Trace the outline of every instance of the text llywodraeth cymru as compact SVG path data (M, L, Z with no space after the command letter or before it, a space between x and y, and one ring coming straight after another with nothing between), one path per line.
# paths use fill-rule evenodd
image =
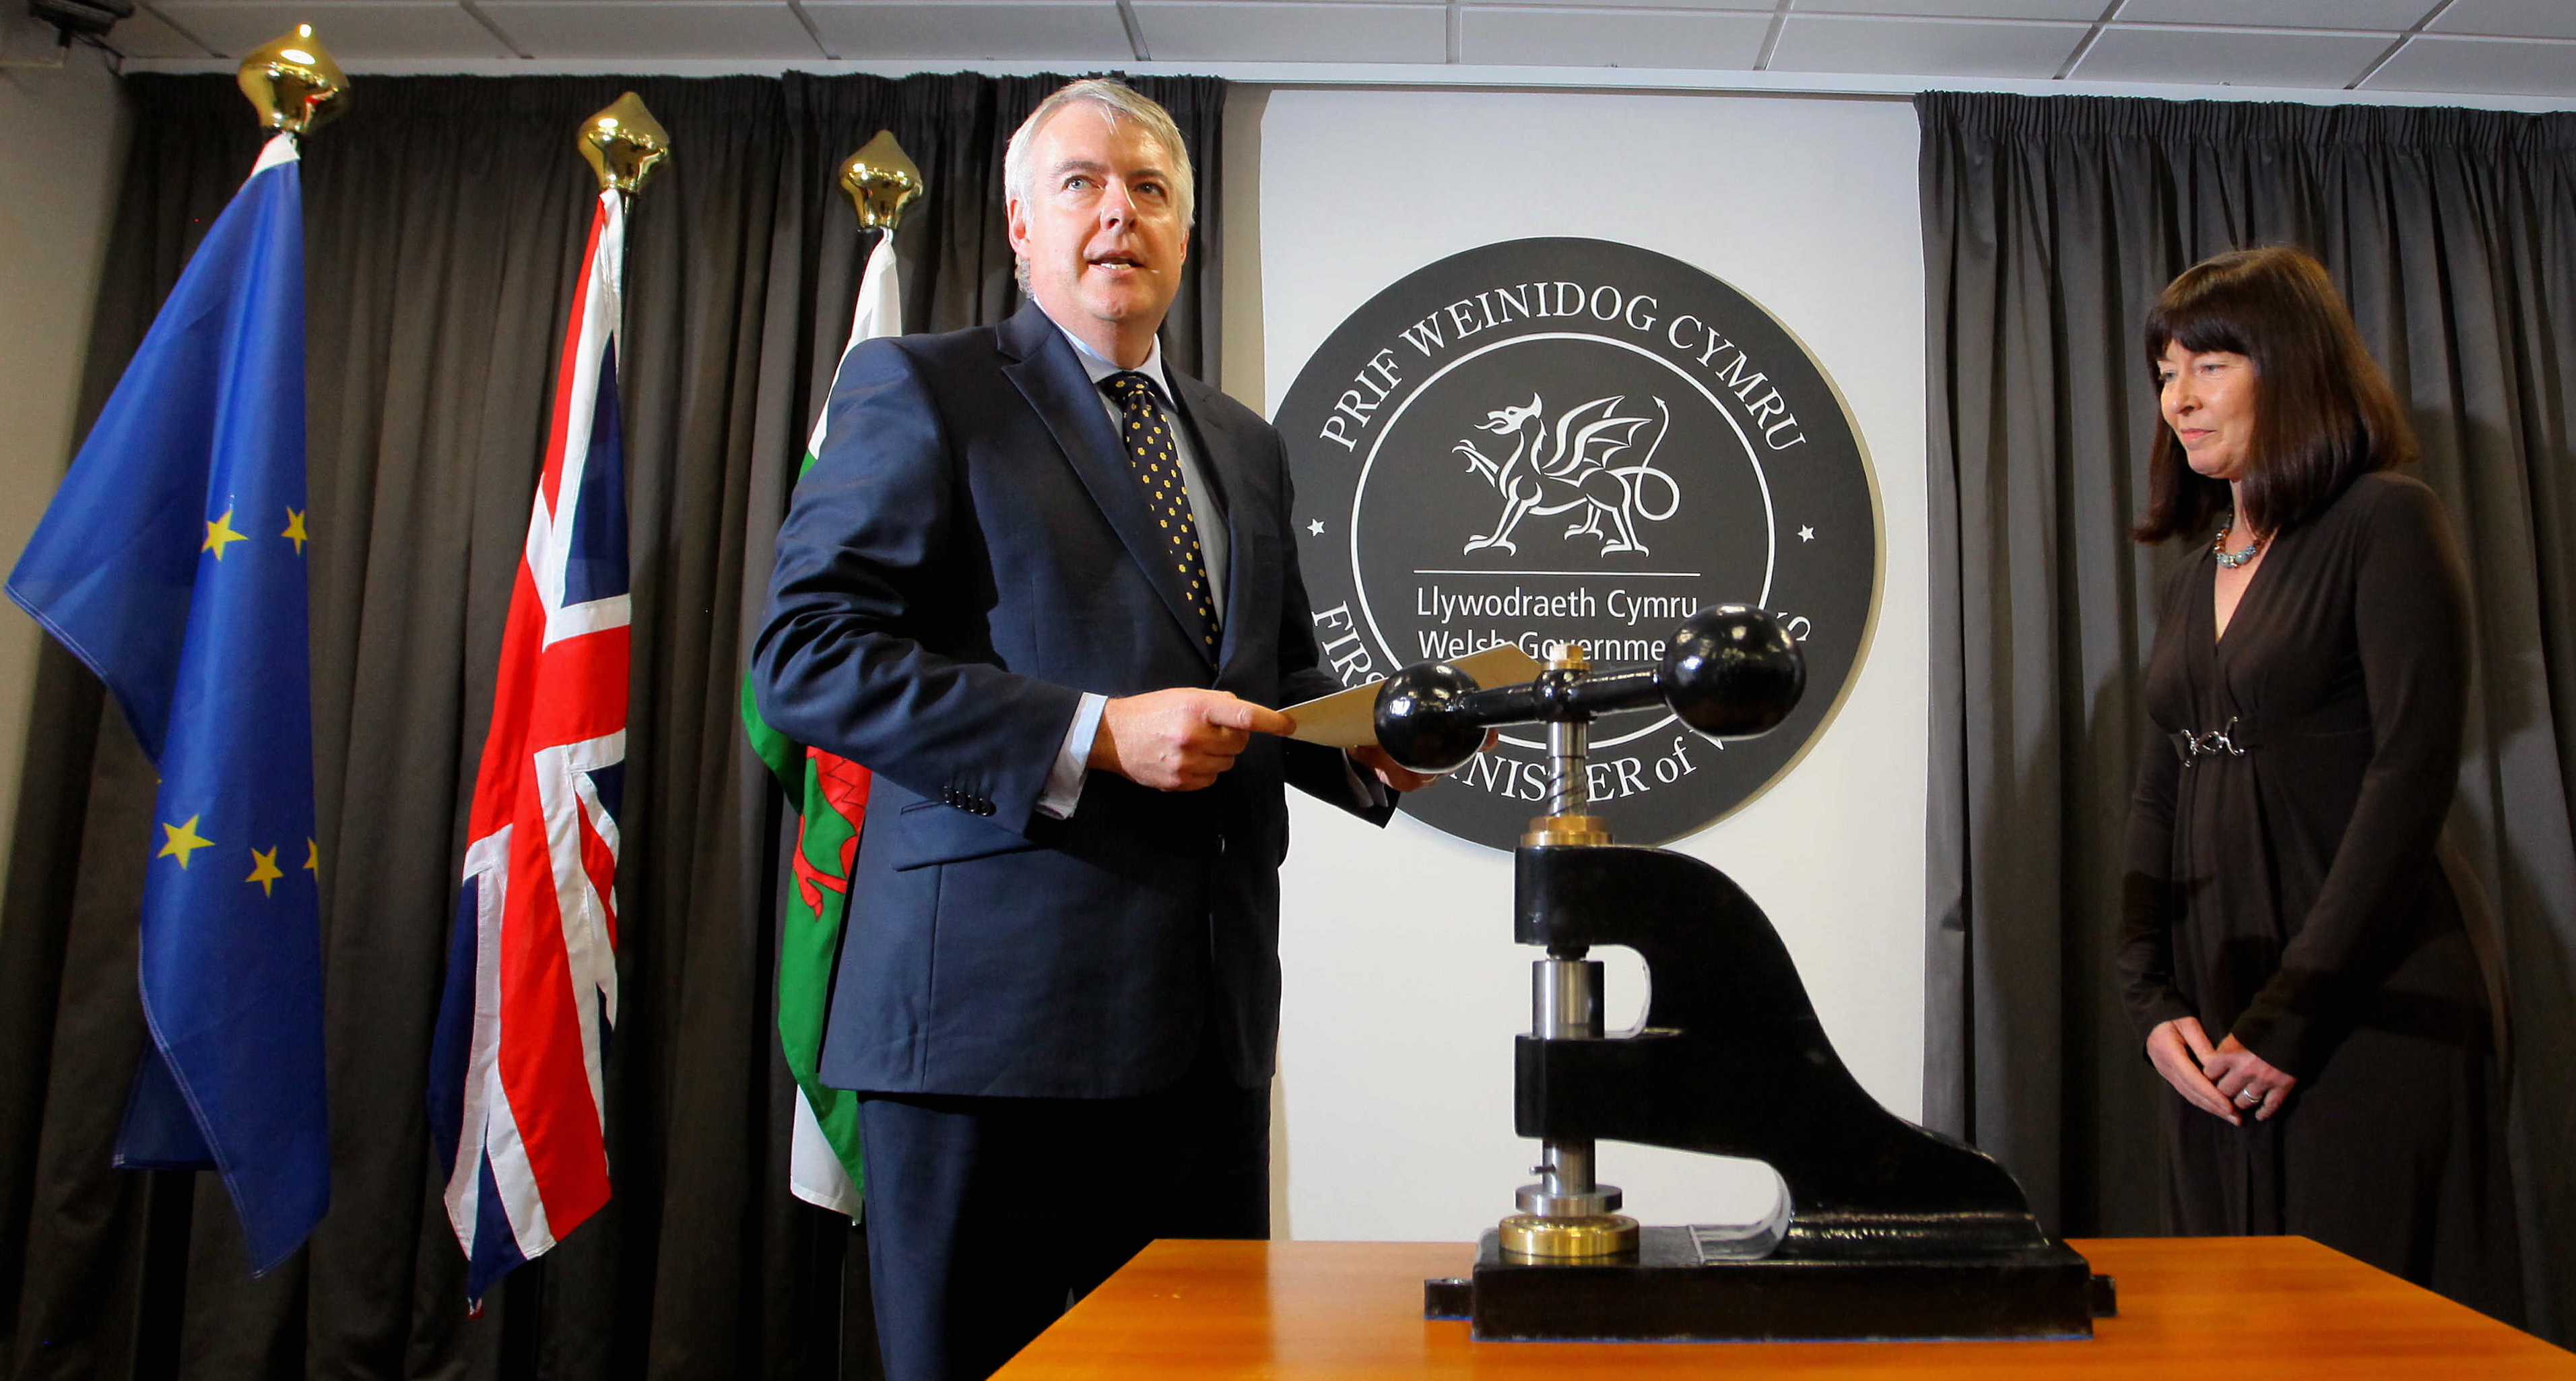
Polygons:
M1689 595L1644 595L1616 587L1598 599L1589 588L1558 594L1531 593L1516 585L1508 592L1457 592L1434 585L1417 587L1416 617L1436 619L1442 626L1465 619L1506 619L1525 618L1594 619L1604 616L1630 627L1643 623L1679 622L1700 610L1700 598Z

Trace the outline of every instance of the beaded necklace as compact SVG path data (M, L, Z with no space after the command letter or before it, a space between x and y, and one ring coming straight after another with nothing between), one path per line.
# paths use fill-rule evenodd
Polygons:
M2254 561L2266 543L2262 535L2253 535L2246 546L2232 553L2224 547L2224 539L2235 524L2235 512L2231 509L2222 513L2221 520L2213 537L2212 550L2218 564L2225 569L2238 569Z

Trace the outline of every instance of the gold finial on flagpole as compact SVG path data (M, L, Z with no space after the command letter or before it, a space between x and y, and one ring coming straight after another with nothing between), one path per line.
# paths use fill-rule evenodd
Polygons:
M300 135L329 121L346 108L347 77L317 39L310 24L299 24L295 30L253 51L238 67L237 83L259 113L265 126Z
M907 207L926 190L926 182L918 168L888 130L880 130L864 147L841 163L838 184L851 196L862 228L894 231Z
M630 91L583 123L576 142L584 159L592 166L603 191L612 189L633 194L661 167L669 155L669 136L636 94Z

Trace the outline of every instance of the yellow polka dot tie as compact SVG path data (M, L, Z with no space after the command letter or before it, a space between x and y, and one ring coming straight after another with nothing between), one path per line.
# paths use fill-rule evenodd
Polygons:
M1124 370L1100 381L1102 387L1122 410L1121 435L1134 475L1143 487L1158 535L1166 540L1163 549L1186 594L1206 648L1213 656L1218 646L1218 622L1185 483L1177 462L1174 443L1152 381L1142 373Z

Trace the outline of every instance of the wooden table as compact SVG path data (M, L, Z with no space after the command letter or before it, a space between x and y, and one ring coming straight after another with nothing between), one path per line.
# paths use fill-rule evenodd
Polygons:
M2319 1377L2341 1380L2576 1378L2576 1356L2303 1238L2077 1240L2096 1271L2117 1276L2121 1316L2098 1321L2094 1340L2049 1342L1588 1344L1471 1342L1467 1323L1421 1319L1423 1278L1467 1275L1473 1248L1458 1244L1157 1241L1002 1369L1001 1381L1242 1377L1278 1381L1472 1377L1484 1381L1733 1376L1863 1378L2109 1377L2154 1381Z

